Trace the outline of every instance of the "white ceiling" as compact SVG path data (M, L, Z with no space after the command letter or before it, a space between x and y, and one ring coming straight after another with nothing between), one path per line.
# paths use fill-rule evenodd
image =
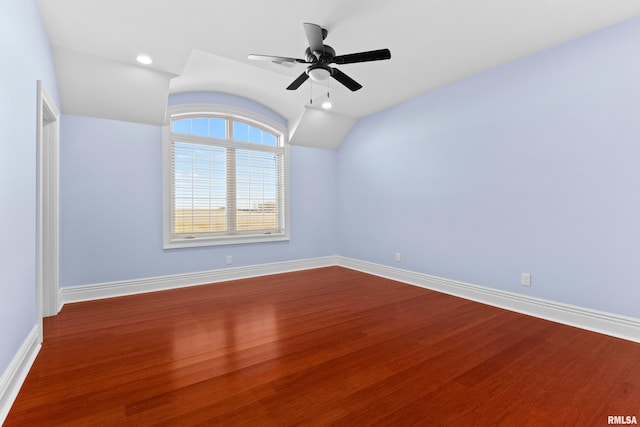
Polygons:
M231 93L249 98L270 108L288 119L293 129L291 143L330 149L336 148L359 118L447 84L639 15L640 1L636 0L389 0L334 0L312 1L288 0L244 0L224 1L202 0L36 0L53 47L62 112L154 124L163 124L168 93L207 90ZM304 69L303 63L291 67L246 59L250 53L304 58L307 44L302 22L318 23L329 31L325 44L331 45L338 55L389 47L392 60L338 66L365 87L353 93L332 80L329 86L334 106L330 113L315 109L318 99L326 95L327 87L306 82L296 91L284 90ZM151 55L154 63L145 67L136 63L135 58L140 53ZM317 100L309 107L310 96Z

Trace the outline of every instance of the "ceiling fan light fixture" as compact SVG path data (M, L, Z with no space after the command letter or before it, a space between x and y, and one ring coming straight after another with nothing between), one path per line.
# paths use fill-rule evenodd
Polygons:
M331 76L331 72L329 68L324 66L318 66L312 67L307 71L307 73L311 79L317 82L322 82L327 80Z

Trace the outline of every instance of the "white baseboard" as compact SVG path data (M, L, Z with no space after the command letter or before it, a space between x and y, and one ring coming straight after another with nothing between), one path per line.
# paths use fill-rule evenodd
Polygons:
M344 257L337 257L338 265L355 270L448 294L540 318L640 343L640 319L632 318L571 305L490 288L396 268Z
M39 338L40 334L39 327L36 325L29 334L19 350L9 365L0 378L0 425L4 425L3 424L36 357L39 351L41 346Z
M324 257L199 272L79 286L60 288L60 300L62 304L178 288L309 269L336 265L421 287L544 319L640 343L640 319L632 318L495 289L368 262L340 256Z
M337 257L333 256L323 257L256 265L241 267L236 267L192 273L128 280L70 287L64 287L60 289L60 300L62 304L115 297L199 285L296 271L337 265Z

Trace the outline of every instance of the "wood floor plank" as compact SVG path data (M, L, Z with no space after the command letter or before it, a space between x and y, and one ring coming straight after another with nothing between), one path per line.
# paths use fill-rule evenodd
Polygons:
M167 291L66 305L58 316L45 319L45 342L7 418L5 426L202 426L374 425L405 426L415 425L474 426L607 425L608 415L630 415L640 419L640 345L338 267L332 267Z

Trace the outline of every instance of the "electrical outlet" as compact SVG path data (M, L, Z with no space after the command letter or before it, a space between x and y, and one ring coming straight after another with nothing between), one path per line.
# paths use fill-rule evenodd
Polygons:
M226 258L226 263L227 265L231 265L232 263L232 256L230 255L229 254Z
M521 285L524 286L531 286L531 274L529 273L521 273Z
M401 255L398 251L395 255L395 261L397 262L401 262Z

